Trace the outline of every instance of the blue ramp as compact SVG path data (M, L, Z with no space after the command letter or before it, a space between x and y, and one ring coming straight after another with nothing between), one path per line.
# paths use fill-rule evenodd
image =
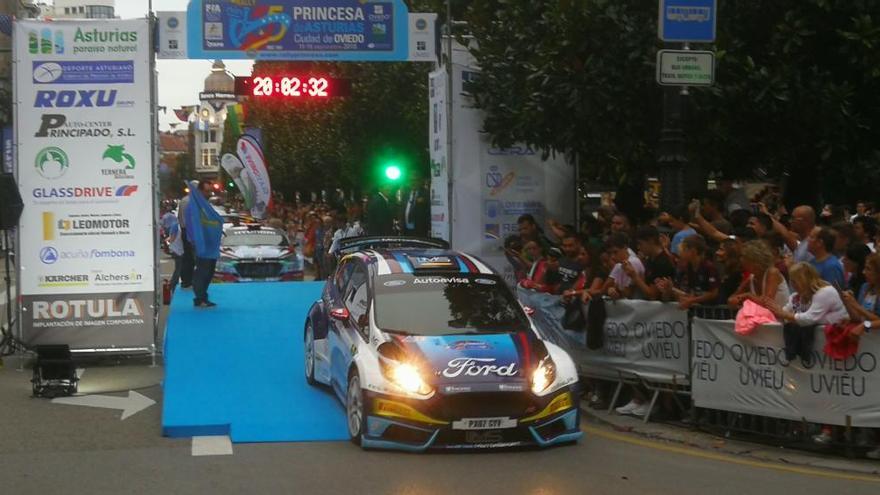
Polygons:
M229 435L234 442L312 441L343 440L348 438L343 408L328 389L309 386L304 379L302 330L308 309L320 296L324 282L220 284L210 286L211 299L219 305L211 309L194 309L192 302L192 290L177 289L173 299L167 325L165 345L165 375L162 423L164 436L183 437L206 435Z

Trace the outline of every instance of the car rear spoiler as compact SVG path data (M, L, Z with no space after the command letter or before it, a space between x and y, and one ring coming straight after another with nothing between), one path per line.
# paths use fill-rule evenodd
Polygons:
M355 237L343 239L339 241L337 254L340 255L348 254L355 251L370 249L405 248L424 248L449 249L449 243L443 239L433 238L423 238L400 236L365 236L363 237Z

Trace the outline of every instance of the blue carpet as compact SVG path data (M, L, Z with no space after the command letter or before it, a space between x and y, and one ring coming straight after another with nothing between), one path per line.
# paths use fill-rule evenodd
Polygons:
M328 389L311 387L304 379L302 330L308 309L320 296L324 282L219 284L210 286L210 296L219 306L211 309L194 309L191 290L178 289L175 293L166 328L164 397L162 423L164 436L175 437L228 434L234 442L319 441L348 439L343 408Z

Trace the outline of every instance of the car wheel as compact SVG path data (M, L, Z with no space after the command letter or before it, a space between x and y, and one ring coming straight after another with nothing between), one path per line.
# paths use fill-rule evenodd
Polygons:
M357 372L353 372L350 377L347 391L346 402L346 407L347 421L350 439L355 445L361 445L361 440L363 432L365 421L363 402L363 396Z
M309 385L316 385L315 374L315 348L314 335L311 322L309 321L306 325L304 342L305 346L304 353L304 360L305 376L306 380Z

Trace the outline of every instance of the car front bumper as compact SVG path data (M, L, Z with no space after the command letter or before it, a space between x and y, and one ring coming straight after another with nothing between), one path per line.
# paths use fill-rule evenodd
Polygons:
M516 419L515 426L496 429L457 429L452 418L441 419L430 415L431 410L418 402L370 393L366 398L365 407L371 412L367 415L365 433L362 438L362 446L366 448L386 449L421 452L431 449L492 449L525 446L547 447L559 444L575 442L583 436L579 426L578 396L576 386L563 389L540 401L542 407L534 414L510 415L510 419Z

